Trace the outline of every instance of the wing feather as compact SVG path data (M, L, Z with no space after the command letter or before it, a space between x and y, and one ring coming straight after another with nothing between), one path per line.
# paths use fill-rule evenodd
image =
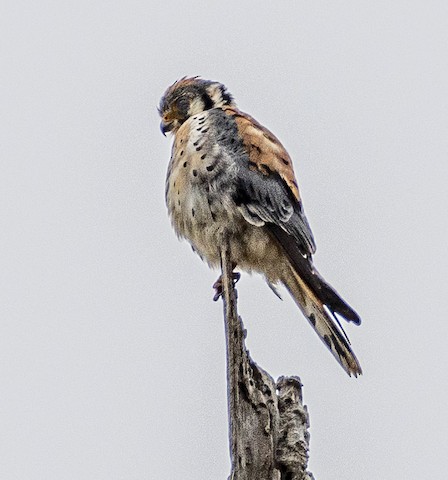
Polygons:
M238 128L238 133L248 154L241 159L235 200L242 214L247 221L257 226L262 226L267 223L272 223L277 225L294 238L300 246L303 254L308 255L315 253L316 248L312 232L304 212L290 157L278 139L268 130L251 117L232 108L227 108L226 113L234 117Z

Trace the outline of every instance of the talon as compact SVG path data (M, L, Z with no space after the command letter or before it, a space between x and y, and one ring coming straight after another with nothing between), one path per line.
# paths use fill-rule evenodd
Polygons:
M215 294L213 298L213 302L214 300L215 302L222 296L223 292L222 284L222 280L221 275L213 285L213 287L215 290Z
M215 290L215 294L213 298L214 301L216 301L223 295L222 276L221 274L219 277L213 285L213 289ZM238 272L232 272L232 276L233 284L234 285L238 282L241 276L242 275Z

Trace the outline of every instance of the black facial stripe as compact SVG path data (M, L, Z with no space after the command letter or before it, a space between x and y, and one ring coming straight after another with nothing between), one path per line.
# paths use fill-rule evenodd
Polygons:
M201 96L202 100L204 104L204 110L208 110L213 108L214 107L214 103L211 98L208 94L207 92L203 92Z
M223 100L225 105L229 105L230 104L232 100L232 96L227 92L224 85L221 85L220 89L221 91L221 96Z

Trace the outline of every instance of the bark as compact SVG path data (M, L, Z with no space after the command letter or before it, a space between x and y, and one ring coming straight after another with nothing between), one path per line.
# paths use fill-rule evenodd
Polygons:
M307 471L309 440L309 421L307 408L302 404L302 386L299 377L280 377L276 383L273 378L252 360L245 346L245 332L242 321L237 312L237 297L233 279L229 247L221 252L222 279L227 355L228 406L229 418L229 436L231 463L231 471L230 480L310 480L314 477Z

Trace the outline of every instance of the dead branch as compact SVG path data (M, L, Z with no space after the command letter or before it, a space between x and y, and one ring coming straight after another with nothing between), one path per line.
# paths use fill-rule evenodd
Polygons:
M229 245L221 253L222 280L227 356L228 406L229 418L229 436L231 463L231 471L230 480L310 480L314 477L307 471L309 440L309 421L307 409L302 402L302 386L299 377L280 377L276 384L272 377L252 360L245 346L245 332L242 321L237 312L237 297L232 274L232 266Z

